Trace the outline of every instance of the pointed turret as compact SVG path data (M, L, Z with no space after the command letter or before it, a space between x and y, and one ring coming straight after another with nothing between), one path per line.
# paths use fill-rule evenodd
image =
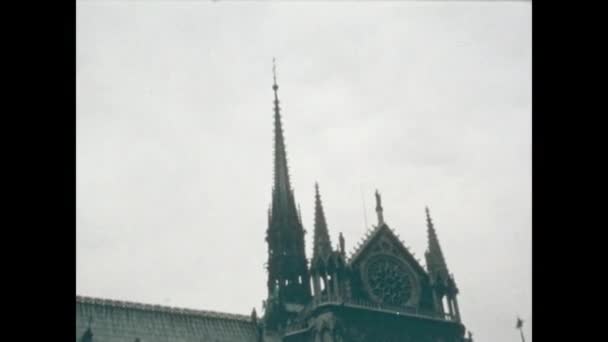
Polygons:
M320 196L318 184L315 182L315 207L314 230L313 260L320 257L324 259L327 258L332 251L330 238L329 235L325 216Z
M425 256L429 273L436 277L437 276L441 277L443 281L447 281L449 273L437 236L430 214L428 207L425 207L427 225L428 243L428 247Z
M427 264L427 268L435 294L437 301L436 305L443 312L449 314L450 318L460 321L460 315L457 298L458 290L453 275L449 273L447 265L441 249L435 229L430 214L428 207L425 207L427 223L428 243L428 248L425 254ZM444 306L443 299L445 296L447 300Z
M278 87L276 77L276 67L273 60L273 84L272 88L274 93L274 175L272 193L272 201L266 240L268 244L268 280L267 284L269 300L272 298L280 303L305 303L311 296L308 268L305 252L304 231L290 182L288 164L278 96ZM277 297L272 295L278 293Z

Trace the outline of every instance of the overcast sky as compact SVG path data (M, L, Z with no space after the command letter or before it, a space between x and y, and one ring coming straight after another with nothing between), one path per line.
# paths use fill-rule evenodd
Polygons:
M352 250L369 226L376 223L373 192L377 187L382 195L385 219L422 261L426 246L425 205L430 207L442 247L461 292L459 300L463 321L479 341L507 342L520 340L514 324L517 314L527 321L525 332L530 341L531 297L531 4L527 2L388 1L384 2L106 1L78 1L77 32L77 292L81 295L247 314L256 306L259 313L266 294L266 245L264 241L272 180L272 57L277 57L279 91L292 182L307 234L307 248L310 256L313 225L314 182L318 180L333 244L341 231L345 236L347 250Z

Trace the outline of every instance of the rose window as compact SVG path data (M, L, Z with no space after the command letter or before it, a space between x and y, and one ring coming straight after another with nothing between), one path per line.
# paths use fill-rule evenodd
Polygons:
M400 261L392 257L380 255L375 257L367 263L367 282L373 296L382 303L394 306L402 306L406 305L412 295L412 280L409 272L406 266Z

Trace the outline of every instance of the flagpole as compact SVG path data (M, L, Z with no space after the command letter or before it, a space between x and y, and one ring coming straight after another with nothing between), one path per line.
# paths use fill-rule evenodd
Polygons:
M525 340L522 328L518 329L520 330L521 338L522 342L525 342Z

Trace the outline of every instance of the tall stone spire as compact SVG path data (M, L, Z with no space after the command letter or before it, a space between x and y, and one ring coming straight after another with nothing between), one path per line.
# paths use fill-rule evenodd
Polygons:
M332 251L331 247L331 243L329 235L325 216L319 192L319 188L317 183L315 183L315 206L314 229L313 259L320 257L326 258Z
M273 58L273 84L272 88L274 93L274 179L272 191L272 201L266 240L268 244L268 292L269 298L277 298L282 303L304 303L310 296L310 286L308 269L305 251L304 236L305 232L301 222L290 182L285 143L282 126L278 95L278 87L276 75L276 66Z
M278 95L278 86L276 76L276 68L275 61L273 58L273 84L272 88L274 92L274 179L272 205L272 213L276 213L283 220L287 220L293 216L298 217L298 212L290 182L286 150L280 111Z
M291 190L287 161L286 150L281 119L278 95L278 86L276 76L276 68L275 61L273 58L273 84L272 88L274 92L274 189L276 193L280 198L282 204L287 204Z

